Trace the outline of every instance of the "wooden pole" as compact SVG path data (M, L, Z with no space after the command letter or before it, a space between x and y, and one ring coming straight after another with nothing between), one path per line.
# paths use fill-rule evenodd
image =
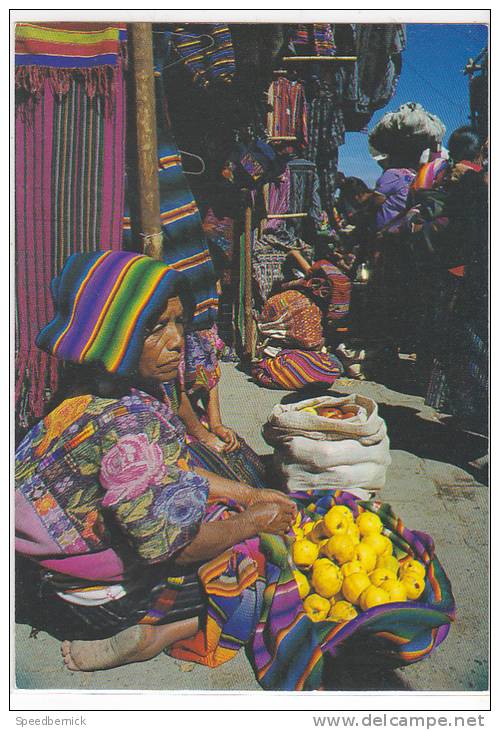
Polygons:
M245 207L244 230L244 246L245 268L244 293L244 319L245 327L244 346L245 354L253 358L253 337L254 333L253 328L252 303L252 262L251 251L252 211L250 194L248 192Z
M141 232L144 237L144 253L158 259L162 258L162 233L160 219L160 204L159 197L155 91L154 82L152 35L152 23L131 23L131 38L132 42L131 57L133 68L133 79L135 95L138 164L137 177L139 212L139 223Z

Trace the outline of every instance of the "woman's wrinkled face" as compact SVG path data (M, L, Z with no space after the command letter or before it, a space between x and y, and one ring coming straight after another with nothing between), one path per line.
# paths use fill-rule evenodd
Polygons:
M141 357L139 363L139 373L143 378L154 379L160 382L165 382L177 378L181 352L184 336L184 317L183 308L179 297L169 299L166 307L155 325L151 327L145 340Z

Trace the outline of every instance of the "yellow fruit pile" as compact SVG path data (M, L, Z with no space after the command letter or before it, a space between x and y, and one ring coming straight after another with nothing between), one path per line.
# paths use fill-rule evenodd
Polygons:
M377 605L418 599L425 588L425 566L417 560L405 558L401 563L392 553L392 541L382 534L383 526L379 516L369 511L361 512L355 521L349 507L337 505L331 508L319 521L302 523L300 514L293 529L296 537L292 550L292 557L297 569L293 572L306 613L315 621L330 620L337 622L349 621L358 615L359 610L364 611Z

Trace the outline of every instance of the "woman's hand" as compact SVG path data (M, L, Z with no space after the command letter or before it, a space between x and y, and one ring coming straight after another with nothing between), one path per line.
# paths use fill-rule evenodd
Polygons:
M295 517L294 507L293 503L285 504L277 502L262 502L251 506L245 511L244 516L254 528L256 534L263 532L267 532L272 534L285 535L291 530Z
M224 442L225 445L223 450L227 452L233 452L238 449L240 444L237 436L233 430L221 424L211 427L211 432Z
M268 489L252 489L246 505L247 508L258 504L264 504L275 503L292 509L294 513L294 520L297 514L297 505L288 496L276 490Z
M213 433L202 427L204 432L198 436L198 440L207 446L207 447L220 453L227 450L226 444Z

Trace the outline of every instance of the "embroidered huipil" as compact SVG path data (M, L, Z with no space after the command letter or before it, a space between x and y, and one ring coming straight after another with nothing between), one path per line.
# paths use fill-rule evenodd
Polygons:
M163 403L138 390L119 400L80 396L66 400L30 432L16 451L16 550L48 569L89 583L123 583L143 565L165 561L190 542L196 534L203 517L209 486L205 479L189 471L184 441L184 426L167 401ZM116 531L121 532L122 539L116 540ZM115 547L111 548L111 529Z

